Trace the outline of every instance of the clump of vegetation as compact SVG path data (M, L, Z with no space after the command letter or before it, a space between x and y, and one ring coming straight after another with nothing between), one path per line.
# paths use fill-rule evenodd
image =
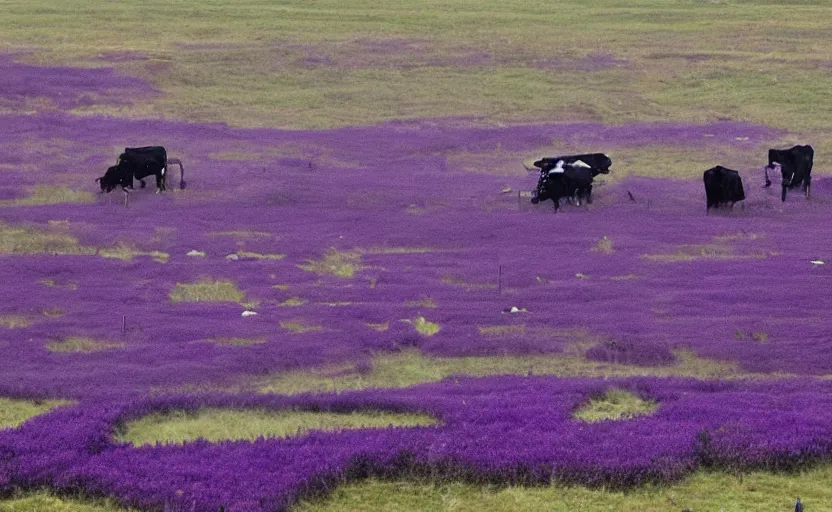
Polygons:
M21 198L5 200L0 200L0 206L23 206L44 205L74 203L91 203L95 202L95 195L91 192L83 190L79 191L64 187L47 185L35 185L28 196Z
M608 420L620 420L629 419L639 416L650 414L658 408L658 404L653 401L643 399L630 392L619 389L610 389L602 395L594 398L578 410L574 412L573 417L586 422L594 422Z
M47 349L52 352L65 353L89 353L103 351L113 349L121 348L125 345L123 343L104 340L96 340L91 338L81 337L69 337L62 341L58 342L51 342L46 345Z
M279 323L281 327L285 329L294 333L300 333L317 332L323 330L323 326L317 325L311 325L305 322L298 320L281 320Z
M426 336L432 336L440 331L440 324L428 321L424 317L420 316L413 320L412 323L417 332Z
M606 254L610 254L614 252L612 240L607 237L608 236L603 236L596 244L591 250L595 252L600 252Z
M36 400L38 401L0 398L0 429L15 428L28 419L48 411L56 407L68 404L72 402L61 400Z
M118 243L115 247L109 248L101 248L98 252L99 256L107 258L119 259L123 261L132 261L133 258L139 256L149 256L155 261L162 263L165 263L169 258L169 254L164 252L156 251L147 252L138 250L136 247L125 243Z
M227 337L222 337L207 339L207 342L219 345L236 346L248 346L266 343L265 337L255 338Z
M6 327L12 329L18 328L27 327L31 324L31 319L25 316L16 314L11 314L9 315L0 315L0 326Z
M72 254L95 254L95 249L81 246L76 238L66 234L52 232L31 227L13 226L0 222L0 255L49 254L57 254L61 255Z
M244 297L244 293L237 289L236 285L231 281L221 280L216 281L209 277L200 279L197 283L177 283L169 295L170 299L174 302L233 302L238 303L242 301Z
M361 259L359 254L352 252L341 252L334 248L330 248L320 260L309 259L307 264L303 265L296 265L302 269L311 272L323 275L331 275L344 278L350 278L354 276L357 271L361 269L360 262Z
M347 413L317 412L293 410L229 409L205 407L195 412L177 411L151 414L124 426L115 438L120 442L129 442L136 446L159 443L179 444L201 438L214 442L224 440L254 440L260 437L287 437L303 435L311 430L333 431L362 428L384 428L392 426L427 426L437 424L436 418L422 414L375 411L359 411Z
M283 301L278 304L279 306L288 307L292 307L301 306L307 303L307 300L303 299L299 297L291 297Z

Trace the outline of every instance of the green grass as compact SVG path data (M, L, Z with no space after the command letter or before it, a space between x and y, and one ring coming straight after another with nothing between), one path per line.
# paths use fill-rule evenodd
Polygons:
M125 509L106 499L86 499L59 497L47 490L32 493L20 494L8 499L0 500L0 512L129 512L134 509Z
M622 420L652 413L659 407L655 402L642 399L630 392L618 389L610 389L603 395L592 399L573 414L574 417L586 422L594 422L606 420Z
M58 406L69 404L71 402L60 400L44 400L40 401L20 400L4 398L0 398L0 429L15 428L25 421L33 417L46 412Z
M0 206L21 206L48 205L70 203L93 203L97 200L92 192L81 190L74 190L66 187L43 185L36 185L26 197L16 199L4 200L0 200Z
M339 486L329 498L304 502L293 508L293 512L345 512L357 510L364 512L467 512L494 511L529 512L661 512L690 510L695 511L736 512L780 512L793 510L796 497L800 496L807 511L827 511L832 500L832 466L826 465L795 474L749 473L740 477L723 473L698 472L681 482L664 486L650 486L625 492L556 485L531 488L506 487L496 488L458 483L432 484L428 483L369 480Z
M253 440L259 437L283 437L300 436L311 430L336 431L346 429L371 428L385 428L391 426L423 426L436 424L436 419L420 414L403 414L374 411L364 411L345 414L288 410L284 411L270 411L258 409L247 410L203 408L195 413L177 412L152 414L127 424L117 436L118 442L128 442L137 446L145 444L166 443L179 444L201 438L211 441L230 440Z
M438 381L454 375L484 376L501 374L606 377L647 376L674 376L706 378L737 378L764 377L764 375L743 372L733 363L705 360L685 351L676 351L678 363L671 366L649 367L621 364L601 363L584 359L581 350L577 349L566 353L547 356L518 356L446 358L426 356L417 350L380 354L373 358L371 371L360 371L352 364L338 365L305 371L288 372L257 379L252 383L259 391L286 394L339 391L373 388L397 388ZM502 333L516 332L516 326L506 328Z
M77 112L229 122L237 125L318 128L371 123L397 118L448 116L481 116L492 122L539 121L599 121L608 123L665 121L706 122L727 118L768 124L797 131L811 130L828 141L827 68L832 52L826 42L832 16L826 1L780 4L767 1L720 2L647 0L623 2L617 0L563 1L555 7L530 0L513 0L497 3L480 0L393 0L389 2L323 0L319 2L243 0L232 3L210 0L186 4L159 1L103 3L92 0L36 0L8 5L0 22L0 46L40 49L26 59L34 62L88 66L114 65L126 73L149 78L165 95L131 107L84 107ZM589 72L580 70L581 59L596 52L618 60L607 68ZM150 59L112 64L95 59L99 54L128 50ZM540 30L550 26L582 27L578 30Z
M172 291L170 292L169 297L173 302L234 302L238 303L242 301L244 297L244 293L237 289L235 284L231 281L221 280L216 281L210 278L205 278L195 283L177 283Z
M98 255L105 258L118 259L124 261L132 261L133 258L139 256L150 256L155 262L166 263L170 254L158 251L151 251L147 252L138 250L135 246L124 243L118 243L115 247L109 248L102 248L98 250Z
M83 337L69 337L64 340L59 342L57 341L48 343L46 347L50 352L63 353L89 353L121 348L124 348L124 343L104 340L99 340Z
M361 269L360 262L360 254L353 252L343 252L339 251L334 248L330 248L319 260L311 259L307 260L307 264L297 265L301 269L321 275L331 275L343 278L350 278L354 276L357 271Z

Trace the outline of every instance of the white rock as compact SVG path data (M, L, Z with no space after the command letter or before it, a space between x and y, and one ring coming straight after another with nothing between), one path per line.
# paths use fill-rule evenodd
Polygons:
M817 265L823 265L825 264L824 261L818 260L812 260L811 263Z
M197 257L202 257L206 256L206 253L201 251L196 250L192 250L185 254L188 256Z
M242 318L243 317L245 317L257 315L258 314L254 311L246 310L241 313Z
M235 254L230 254L226 256L226 259L230 260L235 261L240 259L239 255Z

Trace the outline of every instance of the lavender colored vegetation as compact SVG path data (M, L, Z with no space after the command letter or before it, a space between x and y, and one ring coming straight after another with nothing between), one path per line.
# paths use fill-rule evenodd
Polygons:
M0 327L3 397L77 400L0 434L0 492L51 487L62 492L112 496L125 505L153 511L176 505L186 510L283 511L302 496L325 494L343 481L369 476L456 479L487 483L544 484L551 481L622 487L675 480L698 468L791 469L829 458L832 448L832 384L816 377L832 374L829 272L832 255L821 230L832 222L832 182L818 165L811 202L763 190L746 169L750 191L745 207L706 216L700 168L691 168L688 180L615 179L617 150L663 144L693 147L703 152L755 152L782 133L743 123L594 125L590 124L481 127L460 119L430 119L324 131L249 130L155 120L133 121L42 112L29 115L0 115L0 275L4 299L0 316L26 320ZM682 351L780 380L713 382L648 377L612 380L534 376L452 377L435 384L327 395L280 396L254 393L258 380L282 373L356 362L356 372L372 372L372 356L407 349L438 357L581 354L591 360L617 365L673 367ZM438 418L439 426L310 433L299 438L135 447L112 440L124 423L152 412L197 409L204 406L342 412L369 410L422 412ZM126 208L120 195L98 196L93 203L14 203L38 186L95 191L94 181L125 146L161 144L188 169L189 189L159 195L135 189ZM610 181L597 185L594 205L556 213L517 194L535 185L519 163L559 144L609 152L614 162ZM37 76L62 76L33 86L28 67L3 57L4 102L46 96L62 108L73 108L88 93L145 86L106 70L39 70ZM659 405L653 414L623 421L579 422L571 414L610 388L624 389ZM218 283L207 300L180 299L173 291L198 283ZM76 340L97 350L52 350Z

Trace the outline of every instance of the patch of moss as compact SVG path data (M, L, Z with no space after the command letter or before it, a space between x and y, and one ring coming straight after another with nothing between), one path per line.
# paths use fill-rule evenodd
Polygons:
M603 395L592 399L573 414L574 418L587 422L594 422L608 420L620 420L629 419L639 416L650 414L659 407L655 402L642 399L630 392L619 389L610 389Z
M233 302L238 303L242 301L244 297L244 293L237 289L235 284L231 281L223 280L216 281L211 278L204 278L195 283L177 283L169 295L170 299L174 302Z
M58 342L51 342L46 345L47 349L52 352L65 353L90 353L125 347L123 343L103 340L96 340L91 338L81 337L69 337L62 341Z

